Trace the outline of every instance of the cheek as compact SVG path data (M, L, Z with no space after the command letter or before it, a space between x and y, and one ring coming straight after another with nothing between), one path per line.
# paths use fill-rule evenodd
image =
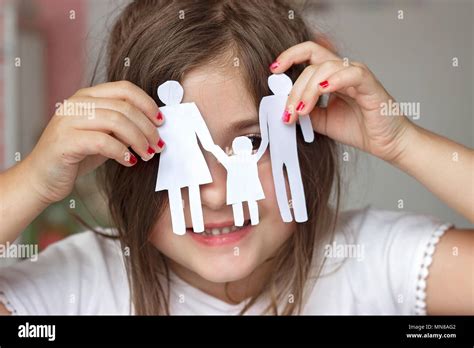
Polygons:
M172 232L171 223L171 218L168 206L162 214L155 224L152 232L150 235L149 242L153 244L158 250L164 254L169 257L174 258L174 254L176 254L176 250L180 250L180 245L182 248L182 236L177 235Z
M168 208L166 208L162 215L158 220L155 225L148 241L165 256L175 262L188 269L194 270L193 264L195 263L195 259L200 257L196 253L190 240L184 236L177 235L172 232L170 212Z

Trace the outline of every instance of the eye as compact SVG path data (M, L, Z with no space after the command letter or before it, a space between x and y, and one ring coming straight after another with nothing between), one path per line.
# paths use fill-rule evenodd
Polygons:
M261 141L261 135L259 134L250 134L245 136L247 137L251 140L253 149L255 151L260 147Z

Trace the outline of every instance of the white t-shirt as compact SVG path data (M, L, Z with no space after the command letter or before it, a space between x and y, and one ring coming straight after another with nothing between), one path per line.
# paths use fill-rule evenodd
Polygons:
M425 314L425 290L431 258L440 237L452 224L441 222L433 217L415 214L376 210L368 207L364 209L342 212L340 216L334 242L325 248L327 260L319 278L314 286L308 281L309 295L302 314ZM122 253L118 241L102 237L92 232L84 232L67 238L50 246L40 254L35 262L28 260L0 269L0 301L14 314L40 315L45 314L133 314L130 306L129 289ZM233 305L224 302L201 291L172 274L171 279L170 314L238 314L245 303ZM247 314L260 314L266 303L264 298L249 310Z

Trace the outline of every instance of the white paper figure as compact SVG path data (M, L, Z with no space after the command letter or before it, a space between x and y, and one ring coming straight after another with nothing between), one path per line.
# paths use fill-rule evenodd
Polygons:
M259 109L259 117L262 140L262 145L258 150L257 155L265 151L265 147L269 142L272 169L277 201L283 221L288 222L292 222L292 217L289 205L285 181L284 171L284 166L286 167L295 221L300 222L308 221L305 197L297 151L296 130L296 124L289 125L282 122L282 117L286 104L288 96L292 88L293 84L290 78L284 74L274 74L268 77L268 82L270 89L274 94L262 98ZM305 142L312 142L314 139L314 134L309 116L299 116L299 121Z
M184 92L179 82L175 81L167 81L158 87L158 97L166 106L159 108L165 116L165 121L159 129L160 134L166 141L166 146L160 155L160 161L156 184L155 191L167 190L168 192L173 232L180 235L185 234L186 230L181 189L187 186L189 194L189 202L193 227L194 232L204 232L203 216L199 185L207 184L212 182L212 177L202 152L198 144L196 134L204 149L212 152L214 143L206 125L195 103L181 103Z
M247 137L241 136L234 139L232 145L233 155L229 156L217 145L215 145L214 155L226 169L228 174L226 187L227 199L227 205L232 205L235 226L243 226L244 221L243 210L243 202L247 202L250 214L251 224L255 225L259 223L259 214L257 201L265 198L262 186L259 179L257 163L264 151L260 155L252 154L252 141Z

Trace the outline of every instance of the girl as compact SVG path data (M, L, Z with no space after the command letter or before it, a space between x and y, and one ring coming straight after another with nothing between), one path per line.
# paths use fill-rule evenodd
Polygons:
M298 15L288 19L290 7L282 1L155 1L134 1L124 10L113 28L108 47L107 82L79 90L68 101L95 103L95 117L54 115L31 154L24 161L1 174L1 241L12 241L47 206L68 196L77 177L101 165L99 180L106 195L115 228L81 233L51 246L40 255L37 262L25 261L0 271L1 311L6 314L263 314L474 314L472 271L474 240L473 230L460 230L433 217L366 208L342 213L338 212L339 182L337 141L368 152L413 176L455 210L474 222L472 187L473 151L411 123L406 117L381 117L379 108L393 99L367 67L358 62L345 63L339 56L311 40L313 36ZM182 102L196 102L217 145L225 149L236 136L247 136L257 149L260 142L257 109L261 97L268 95L267 76L285 72L295 81L282 122L293 124L300 115L310 114L316 136L314 142L306 144L298 134L298 146L309 220L301 224L282 222L274 192L268 151L257 165L266 198L259 205L260 223L252 227L246 218L243 228L233 226L232 209L226 205L225 170L209 153L205 154L214 182L200 186L205 229L213 235L208 237L192 232L189 206L184 208L187 231L183 237L172 233L166 196L154 189L161 143L156 128L166 121L158 112L156 86L167 80L180 80L186 93ZM323 92L331 95L326 109L316 103ZM452 152L458 152L459 162L450 162ZM124 58L129 58L132 66L124 66Z

